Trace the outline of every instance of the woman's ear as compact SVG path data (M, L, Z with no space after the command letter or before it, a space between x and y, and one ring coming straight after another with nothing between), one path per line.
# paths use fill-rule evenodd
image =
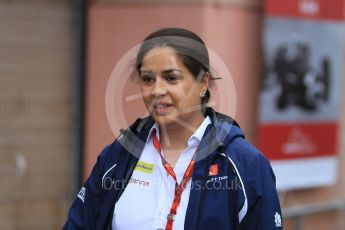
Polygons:
M210 85L211 75L209 72L205 72L205 73L202 79L201 80L202 86L203 84L203 89L207 90L208 89Z

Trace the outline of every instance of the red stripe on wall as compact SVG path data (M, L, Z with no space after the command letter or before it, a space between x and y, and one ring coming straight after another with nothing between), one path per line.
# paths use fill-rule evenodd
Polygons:
M331 0L333 1L325 0L290 0L286 1L278 0L266 0L266 14L274 16L284 16L302 18L311 19L338 20L342 20L344 17L344 0Z
M337 129L338 131L337 123L317 123L313 124L297 123L291 124L264 124L260 126L259 145L260 150L271 160L293 159L302 158L311 158L317 156L331 156L336 155L337 149Z

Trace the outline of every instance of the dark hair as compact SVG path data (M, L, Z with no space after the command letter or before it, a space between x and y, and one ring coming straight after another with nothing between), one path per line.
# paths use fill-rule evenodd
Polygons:
M173 48L181 59L183 63L186 67L192 74L196 80L200 80L204 77L205 73L210 73L209 68L209 55L205 44L201 38L197 35L191 31L185 29L179 28L162 28L152 33L145 38L140 48L136 58L135 68L139 72L143 60L145 55L152 49L158 47L168 47ZM203 110L210 98L210 93L208 88L205 95L205 96L201 98L201 102ZM213 80L211 76L210 76L210 80Z

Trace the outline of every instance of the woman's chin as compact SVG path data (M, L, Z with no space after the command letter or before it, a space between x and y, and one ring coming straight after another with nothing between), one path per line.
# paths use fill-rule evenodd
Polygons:
M176 118L175 120L173 116L167 116L169 115L162 116L154 115L152 116L156 123L160 126L170 126L176 124Z

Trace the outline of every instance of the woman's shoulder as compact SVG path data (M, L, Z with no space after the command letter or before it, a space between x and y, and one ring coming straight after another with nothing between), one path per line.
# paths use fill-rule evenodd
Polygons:
M247 140L242 137L238 137L233 140L227 147L229 154L233 157L239 158L239 160L249 161L253 161L258 160L261 158L266 158L262 152L253 145L247 141Z
M121 149L121 145L118 140L118 138L111 143L105 146L98 155L96 164L97 164L99 169L103 170L114 164L118 155L120 154Z
M236 164L239 169L245 176L247 182L256 181L261 178L262 179L266 176L271 175L274 179L275 177L271 167L270 163L266 156L259 150L254 146L243 138L237 138L231 142L225 149L225 154Z
M149 128L152 124L151 120L147 117L142 119L139 118L132 124L126 129L121 129L120 134L112 143L105 146L98 156L97 163L102 171L107 170L115 164L120 163L125 160L131 160L131 156L135 157L139 157L143 148Z

